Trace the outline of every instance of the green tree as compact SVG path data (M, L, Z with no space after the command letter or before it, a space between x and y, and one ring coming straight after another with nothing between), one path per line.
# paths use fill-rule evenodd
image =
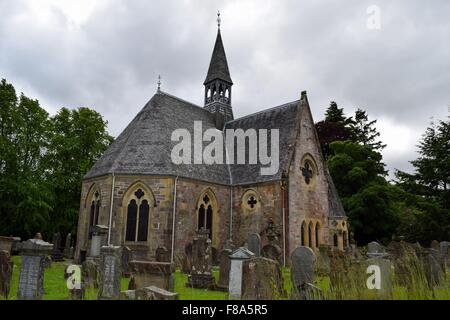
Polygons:
M93 110L86 108L80 108L76 110L70 110L63 107L51 120L51 134L47 154L48 179L51 183L55 195L54 208L51 218L53 231L68 232L76 232L82 178L111 143L113 139L107 132L107 123L100 114Z
M380 134L375 127L377 120L368 121L370 120L366 112L358 108L350 122L351 140L355 142L360 143L364 145L369 146L374 150L378 150L380 151L387 146L378 140Z
M415 241L420 241L426 243L434 239L441 240L445 240L450 238L450 116L448 120L430 124L419 143L419 157L411 162L414 167L414 173L408 173L400 171L396 171L397 185L409 196L405 207L416 214L412 216L408 215L409 219L404 218L404 222L400 227L399 232L411 237L412 235L405 232L405 225L409 225L415 231L413 235Z

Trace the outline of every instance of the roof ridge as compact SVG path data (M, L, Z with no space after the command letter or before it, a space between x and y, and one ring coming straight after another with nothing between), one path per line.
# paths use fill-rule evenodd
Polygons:
M202 107L191 102L183 99L176 96L163 91L160 91L160 92L156 94L160 94L165 95L167 96L180 101L184 103L186 103L194 107L196 107L206 111L209 112L208 110L203 107Z
M259 114L271 111L275 109L282 108L288 106L288 105L300 102L300 99L296 100L277 106L262 110L249 114L244 116L227 122L227 124L230 123L245 119L249 117L252 117Z

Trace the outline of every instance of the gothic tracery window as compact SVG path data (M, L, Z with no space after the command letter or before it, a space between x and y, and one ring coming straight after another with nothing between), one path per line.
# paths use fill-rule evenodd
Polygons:
M92 198L90 205L89 229L89 239L93 238L92 237L92 230L94 226L99 224L99 219L101 203L100 194L97 190L93 195Z
M305 155L301 163L301 167L300 168L301 174L304 180L307 185L313 185L314 183L315 177L317 174L317 167L313 158L311 155L307 154L308 155Z
M126 224L125 241L130 242L146 242L148 237L149 221L150 210L149 197L140 187L132 195L127 207L127 215Z

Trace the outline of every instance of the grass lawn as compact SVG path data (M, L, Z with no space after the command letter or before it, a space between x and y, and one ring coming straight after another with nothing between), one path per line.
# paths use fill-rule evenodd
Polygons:
M69 299L69 294L64 277L64 273L66 266L71 262L68 261L64 262L55 262L45 271L44 282L44 287L45 291L44 300L65 300ZM187 279L187 275L177 270L174 275L175 292L179 293L181 300L223 300L227 299L227 292L217 291L212 291L204 289L197 289L186 287ZM407 292L406 288L397 286L393 287L393 298L397 300L414 299L431 299L450 300L450 287L448 283L447 284L433 289L435 290L421 290L420 288L415 292ZM15 300L17 295L18 284L21 261L19 256L13 256L14 265L13 274L11 285L10 300ZM317 277L315 285L322 289L326 299L333 299L333 295L330 292L330 281L328 277ZM290 278L290 270L287 268L283 268L284 286L287 293L291 293L292 285ZM85 300L96 300L97 296L97 289L90 289L85 294ZM123 277L121 285L122 290L127 290L129 279ZM213 274L217 281L219 272L216 266L213 270ZM368 295L366 299L376 299L376 295ZM352 297L346 297L346 299L352 299Z

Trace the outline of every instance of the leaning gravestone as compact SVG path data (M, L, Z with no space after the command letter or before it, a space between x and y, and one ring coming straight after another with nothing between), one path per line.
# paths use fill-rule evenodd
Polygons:
M314 283L315 275L314 269L315 257L314 252L308 247L301 246L296 248L291 255L291 276L293 288L292 296L295 298L305 299L308 294L309 286Z
M119 298L121 289L121 278L122 272L121 268L122 254L122 248L114 246L105 246L101 248L100 280L98 295L98 300L114 300Z
M153 285L166 290L173 290L173 274L175 271L175 266L169 262L141 261L134 260L129 262L129 267L131 275L133 279L134 288L139 289ZM130 286L129 289L133 289Z
M19 245L19 250L22 257L21 267L19 279L19 285L17 295L19 300L39 300L42 298L44 291L44 258L51 253L53 249L53 245L38 239L31 239L24 242Z
M261 257L254 257L244 261L242 268L242 300L273 300L282 298L285 294L282 273L280 265L277 261Z
M209 238L209 232L205 230L199 230L193 242L192 263L192 269L190 274L188 280L187 286L194 288L203 288L201 289L211 288L215 286L215 280L212 274L212 265L211 242Z
M230 255L233 252L229 249L225 249L220 253L219 258L219 280L217 286L218 290L228 291L229 280L229 276L231 264Z
M235 299L240 299L242 296L243 269L243 265L245 261L253 257L254 257L254 253L245 248L246 247L242 247L237 249L230 255L231 263L229 277L229 285L228 289L230 298Z
M259 234L254 233L254 234L249 235L247 242L247 246L250 251L254 253L256 257L259 257L261 253L261 238Z
M0 250L0 296L2 296L6 299L8 299L9 294L10 290L11 276L12 278L13 263L10 258L10 254L5 250Z

